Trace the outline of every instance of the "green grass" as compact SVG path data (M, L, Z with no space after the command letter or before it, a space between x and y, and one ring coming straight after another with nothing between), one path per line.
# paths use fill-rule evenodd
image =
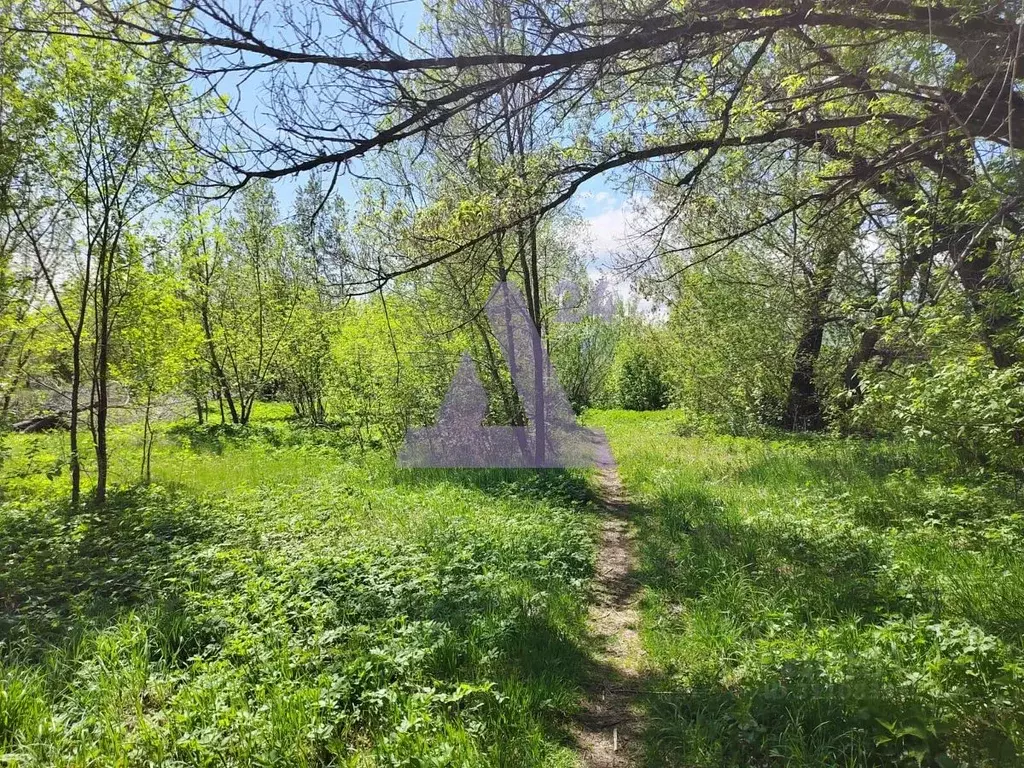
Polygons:
M643 592L643 641L649 667L645 685L647 763L652 766L1019 765L1024 754L1024 521L1012 486L979 476L970 482L943 474L909 446L824 438L755 439L680 437L677 414L596 413L589 420L607 430L627 488L636 502Z
M266 406L250 427L160 425L151 486L138 485L139 431L131 427L115 430L112 473L119 486L106 509L68 510L65 435L10 436L0 488L0 765L574 766L568 724L593 663L585 626L587 584L593 570L595 522L581 473L397 471L389 453L355 451L335 432L291 424L284 408ZM1024 751L1024 521L1012 481L952 474L909 445L824 438L750 439L682 436L677 414L606 412L589 416L606 429L637 510L644 649L645 766L1019 765Z
M566 730L587 666L584 631L586 584L591 572L593 531L582 475L563 473L465 472L402 473L385 453L359 455L339 445L332 433L303 430L265 412L249 429L164 427L153 460L154 484L147 488L124 486L106 509L69 512L63 503L67 478L57 473L62 435L11 437L0 526L0 765L252 765L567 766L575 763ZM127 484L137 478L138 435L130 428L116 432L114 476Z

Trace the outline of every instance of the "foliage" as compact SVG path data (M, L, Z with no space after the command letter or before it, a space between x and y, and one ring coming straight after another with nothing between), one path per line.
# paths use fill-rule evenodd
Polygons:
M123 322L117 327L113 341L114 348L112 370L114 378L132 391L136 398L143 400L180 391L187 367L194 357L201 338L198 326L188 314L182 298L177 275L167 263L146 263L142 250L154 244L134 241L129 245L134 257L128 265L131 284L120 306Z
M358 306L350 307L337 337L333 340L331 381L328 386L327 411L330 417L342 425L359 445L374 445L382 442L396 449L409 427L433 422L448 385L454 375L458 349L453 349L442 343L429 344L416 334L411 309L400 301L388 301L386 306L375 297Z
M573 708L583 668L581 595L591 568L591 520L582 502L578 476L441 472L429 477L397 473L389 456L370 453L356 460L283 421L256 421L225 441L178 444L175 431L160 438L157 451L171 451L196 473L176 476L173 461L157 461L155 481L178 479L173 490L161 484L116 494L106 513L65 511L52 495L8 497L0 517L0 537L3 659L0 663L0 752L18 764L181 762L197 765L320 764L571 766L573 755L561 744L559 714ZM230 474L231 483L220 486L218 472Z
M668 405L668 390L665 378L665 353L661 335L652 330L648 331L641 329L640 332L627 333L621 341L616 364L616 401L622 408L639 411L660 409Z
M793 341L785 318L792 309L782 294L773 290L761 294L737 283L758 280L756 267L736 253L716 264L716 271L694 270L687 272L681 281L668 319L667 334L671 344L665 365L669 397L673 405L725 432L743 434L777 423L786 391Z
M577 322L562 323L552 335L552 363L557 373L559 383L564 389L575 412L580 413L587 408L608 406L613 404L615 396L615 380L616 350L622 343L623 328L621 321L586 317Z
M855 415L857 424L895 433L913 441L931 444L943 450L951 459L967 471L979 466L1019 472L1024 467L1021 449L1024 424L1024 397L1021 385L1024 368L1019 364L998 369L977 339L976 323L955 302L947 301L924 310L918 317L893 322L887 331L889 343L907 348L908 352L889 366L876 366L865 371L867 397Z
M678 413L659 414L595 413L592 422L605 428L615 447L626 486L644 513L636 517L644 589L642 638L652 672L645 682L648 756L650 765L959 765L1002 766L1018 764L1024 751L1024 649L1024 566L1019 547L1024 530L1012 481L967 481L937 472L933 455L912 444L814 438L768 441L746 438L689 438L677 436Z
M663 414L601 413L634 499L641 558L647 756L651 765L1012 765L1024 755L1024 573L1018 492L1024 464L1020 75L1013 44L1024 32L1014 8L963 3L676 3L618 8L463 0L428 6L414 40L383 4L231 9L200 0L188 6L0 2L0 762L13 764L572 765L566 729L593 654L584 619L595 529L580 473L398 473L393 454L410 428L434 422L462 354L469 354L489 400L484 423L527 425L527 412L484 306L495 283L514 284L574 409L678 410ZM632 237L609 253L589 254L587 226L569 200L611 170ZM603 291L588 282L592 257L645 293L647 313L611 300L611 317L559 318L565 285L578 281L584 306ZM284 213L274 178L311 170ZM39 435L7 435L18 416L42 429ZM256 90L270 95L269 111L242 108Z

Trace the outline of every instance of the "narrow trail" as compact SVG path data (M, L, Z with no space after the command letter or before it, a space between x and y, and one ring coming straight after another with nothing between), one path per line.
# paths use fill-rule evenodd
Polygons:
M577 716L574 732L584 768L624 768L638 764L638 718L634 701L639 685L641 651L639 642L638 583L635 577L635 554L629 522L630 506L617 470L612 467L601 469L595 478L598 500L603 515L594 588L588 623L592 637L597 641L596 672L587 685L581 713Z

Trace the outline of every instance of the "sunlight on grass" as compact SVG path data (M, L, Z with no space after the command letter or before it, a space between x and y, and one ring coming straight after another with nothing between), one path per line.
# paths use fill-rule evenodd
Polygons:
M584 472L398 470L387 452L358 453L328 429L311 430L287 421L284 409L266 409L250 427L161 425L154 459L154 485L137 486L139 436L129 428L115 432L115 473L124 483L104 511L65 509L66 477L51 470L63 447L60 434L14 437L4 476L0 539L0 754L17 764L138 763L572 766L576 759L566 725L593 664L584 625L596 532ZM588 419L606 429L636 509L642 601L646 765L1014 765L1024 749L1024 561L1020 555L1024 525L1014 488L995 478L970 482L944 474L931 458L904 445L826 438L765 439L680 435L674 413L592 412Z
M590 421L606 429L627 487L636 503L644 594L642 636L649 661L646 740L650 765L977 765L1016 765L1024 748L1024 560L1020 555L1024 526L1012 484L981 481L972 486L942 474L926 457L906 446L817 437L772 440L679 436L676 414L592 413Z
M164 425L153 458L154 486L124 487L104 510L69 514L61 504L67 479L44 471L61 447L61 435L17 436L3 484L7 503L0 517L0 601L0 760L23 764L136 764L574 766L563 718L576 707L587 662L583 624L594 528L580 474L522 472L399 472L388 453L356 453L323 430L313 433L280 420L286 414L265 409L249 428ZM137 478L138 435L124 428L115 434L116 478L129 483Z

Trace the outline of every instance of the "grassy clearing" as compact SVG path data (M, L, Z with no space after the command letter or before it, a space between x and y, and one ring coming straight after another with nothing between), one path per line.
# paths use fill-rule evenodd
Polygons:
M593 530L582 475L481 472L400 473L386 454L355 455L336 445L330 433L296 429L269 410L248 430L166 428L153 457L154 486L119 491L108 509L70 514L62 504L66 478L53 472L62 451L60 436L12 437L0 526L0 765L434 765L566 766L575 763L565 730L566 715L575 709L587 663L584 651L585 585L591 573ZM137 476L138 437L128 429L116 435L117 478L128 483Z
M154 454L154 486L136 488L138 436L128 428L116 434L114 473L125 486L107 510L70 513L57 501L66 495L60 435L13 437L4 470L0 541L0 765L437 765L570 766L576 759L565 728L592 664L584 629L586 584L592 573L594 531L583 475L570 473L460 472L402 473L384 453L355 454L332 433L294 427L280 409L265 408L250 429L164 427ZM648 766L1019 765L1024 751L1024 523L1014 485L980 475L969 479L941 473L927 457L900 445L821 438L773 440L681 436L676 415L605 412L590 419L606 428L638 513L644 645L650 667L644 681Z
M969 482L934 471L913 451L893 445L822 438L773 440L680 437L676 415L599 413L591 420L607 429L626 485L640 507L638 522L643 584L643 642L650 662L647 741L649 765L719 766L724 765L1019 765L1024 751L1024 524L1013 488L980 476Z

